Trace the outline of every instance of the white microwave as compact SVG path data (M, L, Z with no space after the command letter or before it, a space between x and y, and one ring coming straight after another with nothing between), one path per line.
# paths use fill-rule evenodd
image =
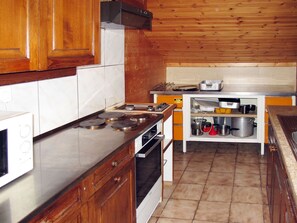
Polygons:
M0 111L0 187L1 187L24 174L29 171L33 169L33 118L31 113L18 112Z

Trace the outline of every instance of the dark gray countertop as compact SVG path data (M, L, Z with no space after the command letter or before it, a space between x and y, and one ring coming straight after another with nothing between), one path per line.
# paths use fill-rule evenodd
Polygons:
M294 86L290 85L266 85L264 84L258 85L240 84L224 84L223 90L219 91L199 91L201 90L193 91L175 91L169 88L169 89L159 88L161 89L149 91L152 94L178 95L183 94L212 94L217 95L221 94L238 96L243 95L249 95L253 96L257 95L276 96L291 96L296 95L296 92Z
M101 164L101 162L132 141L141 134L158 121L162 119L163 115L157 115L149 124L143 123L137 130L124 132L114 130L108 125L103 129L91 130L80 128L70 128L45 138L39 141L34 144L34 169L28 173L1 188L0 191L0 223L16 222L20 221L30 214L39 212L57 198L59 194L68 189L88 174L91 169Z

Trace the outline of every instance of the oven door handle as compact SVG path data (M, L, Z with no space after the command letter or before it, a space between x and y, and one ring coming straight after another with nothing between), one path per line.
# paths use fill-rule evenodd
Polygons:
M154 144L149 150L144 153L137 153L136 156L138 158L146 158L146 156L148 156L155 148L165 137L165 135L157 135L155 138L159 140L155 143Z

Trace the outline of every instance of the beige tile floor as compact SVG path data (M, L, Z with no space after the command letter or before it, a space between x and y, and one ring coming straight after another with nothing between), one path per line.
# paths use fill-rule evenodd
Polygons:
M190 142L187 146L188 152L183 154L180 142L175 142L174 147L174 180L173 184L166 184L164 189L163 200L158 206L150 220L149 223L270 223L267 202L267 198L265 186L266 182L266 157L259 155L260 151L259 144L213 143Z

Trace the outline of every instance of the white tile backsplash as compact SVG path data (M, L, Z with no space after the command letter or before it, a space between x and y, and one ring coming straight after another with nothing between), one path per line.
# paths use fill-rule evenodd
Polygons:
M8 86L4 86L0 87L0 89L5 89L5 93L6 92L10 91L10 96L7 101L1 102L0 100L0 110L15 111L19 111L30 112L33 114L34 122L34 130L33 132L34 136L38 135L39 133L39 118L38 97L38 89L37 82L30 82L28 83L16 84Z
M69 76L71 77L66 77L47 80L41 81L38 82L39 90L40 122L40 133L43 133L75 120L78 118L77 82L77 76Z
M125 96L124 87L125 89L124 74L124 27L116 25L108 25L101 27L101 64L78 67L76 76L65 77L19 84L4 86L0 87L0 110L17 111L24 111L33 113L34 117L34 137L77 119L101 110L116 103L124 102Z
M104 32L104 49L105 47L104 54L104 64L105 66L112 65L124 64L124 50L125 46L124 41L124 28L120 26L115 28L114 27L114 23L113 25L110 29L107 25Z
M96 67L98 68L82 69L78 69L77 75L78 81L78 98L79 118L80 118L105 108L105 95L104 86L105 80L104 71L104 67Z
M106 101L106 107L110 107L111 106L125 101L125 82L124 65L117 65L115 66L109 66L105 67L105 91L106 97L105 95Z

